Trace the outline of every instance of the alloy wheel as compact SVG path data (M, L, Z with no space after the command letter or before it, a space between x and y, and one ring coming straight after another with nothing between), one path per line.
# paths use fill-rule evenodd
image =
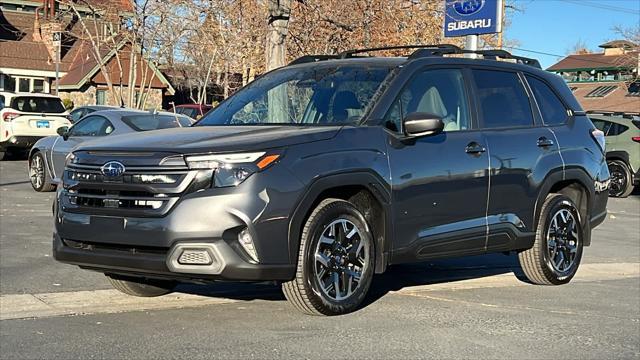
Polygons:
M371 250L371 245L368 239L354 223L346 219L336 219L323 229L315 250L314 272L321 290L327 297L335 301L340 301L349 298L359 288L363 273L367 270Z
M31 182L34 188L40 189L44 183L44 179L45 173L44 164L41 156L36 155L32 159L29 165L29 174Z
M628 181L625 170L619 165L614 163L610 163L609 165L610 179L609 194L615 197L620 196L627 188L627 181Z
M554 270L560 273L564 273L570 270L575 264L578 251L578 244L580 240L577 221L573 214L569 209L564 208L557 211L553 216L550 222L547 232L547 247L549 263Z

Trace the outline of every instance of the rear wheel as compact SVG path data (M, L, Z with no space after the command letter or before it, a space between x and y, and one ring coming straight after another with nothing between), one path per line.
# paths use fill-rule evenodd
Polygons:
M113 287L117 290L128 295L142 297L155 297L167 294L173 291L177 283L173 281L163 280L155 280L131 277L125 277L107 274L106 275Z
M338 199L325 199L317 206L307 220L302 231L296 276L294 280L283 284L283 292L291 304L301 312L312 315L338 315L353 311L359 307L366 295L373 277L375 252L372 233L364 217L352 203Z
M610 180L609 195L613 197L619 197L623 198L629 196L633 190L633 186L631 172L626 163L620 160L609 160L607 163L610 174Z
M6 150L2 150L1 152L0 150L0 161L4 160L6 156Z
M37 151L32 156L29 160L29 175L31 184L34 190L41 192L49 192L54 190L55 186L51 182L50 176L47 169L45 162L44 157L41 152Z
M523 251L518 254L520 264L527 278L533 283L543 285L558 285L568 283L576 273L581 260L583 249L583 229L579 213L574 203L569 197L559 194L549 194L542 207L538 223L535 241L533 247Z

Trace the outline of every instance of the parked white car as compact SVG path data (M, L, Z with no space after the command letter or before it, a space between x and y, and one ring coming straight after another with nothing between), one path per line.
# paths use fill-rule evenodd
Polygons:
M58 128L65 126L71 126L68 116L60 98L49 94L0 92L0 161L4 158L6 152L28 150L38 139L48 136L55 135Z

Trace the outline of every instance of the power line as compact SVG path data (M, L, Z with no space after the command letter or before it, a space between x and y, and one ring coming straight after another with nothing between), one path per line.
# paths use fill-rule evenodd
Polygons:
M562 55L549 53L538 51L526 49L510 46L502 46L505 48L521 51L531 53L543 55L552 56L559 58L563 58L567 56L568 55Z
M631 14L634 15L640 15L640 11L622 7L612 5L596 3L591 1L585 0L559 0L571 4L577 5L595 8L612 11Z

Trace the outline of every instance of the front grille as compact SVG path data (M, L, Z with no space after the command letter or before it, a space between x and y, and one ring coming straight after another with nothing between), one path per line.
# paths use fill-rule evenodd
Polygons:
M166 194L157 194L141 191L128 191L124 190L118 191L110 191L98 189L81 189L73 191L68 191L69 202L74 205L86 207L120 208L129 209L160 209L169 198Z
M138 246L131 246L119 244L100 243L94 242L79 241L67 239L62 239L62 241L65 246L77 249L91 251L127 252L133 254L145 254L166 255L168 251L168 248L162 247Z
M148 166L127 167L124 173L117 176L107 176L101 173L101 166L97 165L75 164L69 164L65 171L63 182L64 194L67 201L65 211L95 214L139 216L162 216L178 201L181 194L185 191L195 174L189 172L186 167Z

